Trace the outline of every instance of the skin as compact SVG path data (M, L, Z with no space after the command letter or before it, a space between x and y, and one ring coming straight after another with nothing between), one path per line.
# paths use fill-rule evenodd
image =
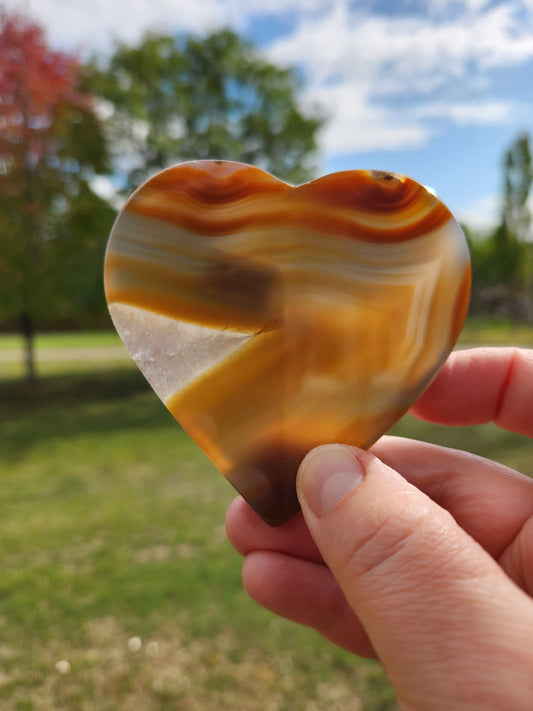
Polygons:
M232 545L244 556L243 580L250 597L274 613L313 628L335 644L357 655L380 659L396 692L401 708L410 711L446 710L529 711L533 708L533 479L486 459L464 452L397 437L383 437L369 452L342 445L321 446L309 453L299 469L297 486L302 512L279 528L269 528L240 497L232 503L227 516L227 532ZM412 411L417 417L446 425L466 425L493 422L500 427L533 438L533 350L484 348L454 353Z

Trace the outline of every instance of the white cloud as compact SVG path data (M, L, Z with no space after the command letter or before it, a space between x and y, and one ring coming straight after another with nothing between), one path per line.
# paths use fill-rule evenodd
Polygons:
M475 102L449 102L439 101L426 103L415 108L412 113L419 118L433 118L448 119L458 125L494 125L506 122L511 114L512 108L511 103L504 101L495 101L487 100Z
M497 195L488 195L477 199L461 208L457 209L455 217L461 222L473 230L482 233L486 233L495 228L499 221L501 209L501 197Z
M359 150L421 147L435 132L429 121L437 118L446 119L457 125L497 125L507 122L513 114L513 103L491 96L490 69L504 68L533 58L533 16L526 22L518 10L524 6L517 0L491 6L484 0L470 0L466 3L453 0L439 0L430 12L413 12L391 15L371 13L362 5L350 5L344 0L337 0L322 17L304 17L293 33L278 40L269 47L268 53L272 60L283 64L304 66L308 82L307 100L318 100L331 115L330 124L322 134L326 151Z
M466 20L464 13L458 13L451 19L439 20L423 15L373 15L364 10L350 11L346 2L336 2L326 17L304 19L293 34L275 43L270 49L270 55L279 61L305 64L314 80L333 78L339 74L351 77L363 74L380 82L373 87L376 92L415 90L424 93L433 90L444 81L463 79L473 71L505 66L533 58L533 23L523 25L513 10L513 3L499 5Z
M322 135L322 147L328 153L423 147L437 131L435 119L444 119L455 125L500 125L512 119L516 106L491 93L491 71L533 60L533 0L431 0L396 0L403 12L385 14L376 11L368 0L90 0L24 0L30 13L47 28L51 42L62 47L84 51L109 49L114 38L136 43L147 29L175 32L203 32L227 26L246 32L252 19L272 15L285 20L291 31L270 44L264 53L275 62L300 67L306 76L306 103L319 103L331 118ZM20 0L3 0L7 7L20 9Z
M224 0L224 4L228 6L232 6L232 11L241 15L254 14L267 14L284 15L297 13L300 14L304 13L310 15L321 12L330 4L323 1L325 0L249 0L245 1L241 0Z
M433 14L448 14L451 12L463 11L462 12L476 13L485 8L490 2L490 0L432 0L432 3L427 3L429 11Z
M84 51L109 49L111 41L118 39L127 43L136 43L147 30L166 32L208 32L227 26L244 31L249 17L259 15L287 15L304 13L312 16L324 8L325 0L89 0L12 0L3 0L2 4L9 9L27 12L46 27L51 42L65 49Z
M487 195L472 202L456 210L456 218L461 222L473 230L482 234L486 234L495 228L500 223L502 208L502 199L501 195ZM533 214L533 192L528 199L528 207L531 214ZM530 241L533 241L533 231L530 231Z
M486 66L496 66L533 57L533 0L509 0L492 5L488 0L432 0L431 4L402 0L409 12L386 15L370 12L371 4L362 0L246 0L124 0L90 0L16 0L2 0L6 8L26 10L47 27L51 40L69 48L102 48L114 37L130 42L138 40L147 28L170 31L204 31L228 25L243 31L251 18L269 15L296 19L299 23L295 32L277 45L276 54L300 47L303 38L307 37L306 52L292 59L311 61L310 53L314 54L313 67L332 68L331 57L356 57L365 66L391 60L408 69L416 68L417 72L435 70L454 73L466 61L474 61Z
M85 52L108 49L112 40L117 39L129 43L137 42L147 29L164 32L172 31L199 32L212 30L230 22L231 16L222 0L149 0L70 0L27 0L27 12L46 27L50 41L62 48ZM4 0L4 5L11 9L22 10L20 0Z
M322 107L343 107L340 111L332 110L322 132L321 145L327 155L388 149L393 150L399 147L418 148L424 145L430 137L430 131L422 123L407 116L403 120L393 114L385 108L369 103L365 88L359 84L342 83L336 86L324 86L316 89L313 93L313 97Z

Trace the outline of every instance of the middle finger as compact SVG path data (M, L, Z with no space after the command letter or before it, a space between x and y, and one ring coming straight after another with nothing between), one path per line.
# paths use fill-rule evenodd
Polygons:
M467 452L447 448L432 444L391 436L384 436L371 448L372 452L453 515L458 524L483 546L493 557L498 557L518 534L524 524L533 513L533 480L503 465Z

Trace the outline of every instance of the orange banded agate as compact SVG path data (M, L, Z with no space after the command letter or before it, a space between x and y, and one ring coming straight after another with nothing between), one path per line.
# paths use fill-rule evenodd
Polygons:
M456 342L469 305L470 263L465 238L456 220L432 192L405 176L373 171L348 171L330 175L294 188L256 167L225 161L197 161L174 166L152 177L129 198L112 229L105 260L105 289L112 319L130 354L171 413L264 520L279 526L299 509L295 491L295 473L304 455L316 445L337 442L369 447L407 411L438 371Z

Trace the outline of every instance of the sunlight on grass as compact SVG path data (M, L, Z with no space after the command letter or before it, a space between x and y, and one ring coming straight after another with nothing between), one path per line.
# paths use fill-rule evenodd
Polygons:
M108 347L121 345L120 339L116 333L111 331L84 332L37 333L35 341L36 348L58 348L67 347L71 348L92 347ZM22 349L23 345L23 340L19 334L0 334L0 350L15 350Z
M9 711L34 710L111 711L134 708L149 711L226 709L230 711L349 711L392 711L397 709L392 690L378 663L357 659L322 640L315 633L274 617L250 601L242 590L239 557L225 540L224 513L235 492L169 415L130 361L111 359L42 361L38 367L43 377L36 388L28 391L11 362L0 363L0 501L2 513L0 599L0 707ZM393 433L480 453L533 475L532 449L530 440L492 427L441 428L405 416L394 428ZM120 342L111 334L50 335L40 342L42 348L88 348L99 342L104 349ZM9 337L1 337L0 349L11 348Z
M239 557L226 542L223 521L234 491L172 419L135 371L118 370L107 373L49 377L30 395L21 385L5 381L1 387L0 494L3 516L0 544L4 572L0 581L0 617L3 682L0 686L0 706L7 709L194 709L249 710L306 708L316 710L358 708L381 710L396 709L393 694L379 666L338 651L311 631L274 618L250 601L242 590Z

